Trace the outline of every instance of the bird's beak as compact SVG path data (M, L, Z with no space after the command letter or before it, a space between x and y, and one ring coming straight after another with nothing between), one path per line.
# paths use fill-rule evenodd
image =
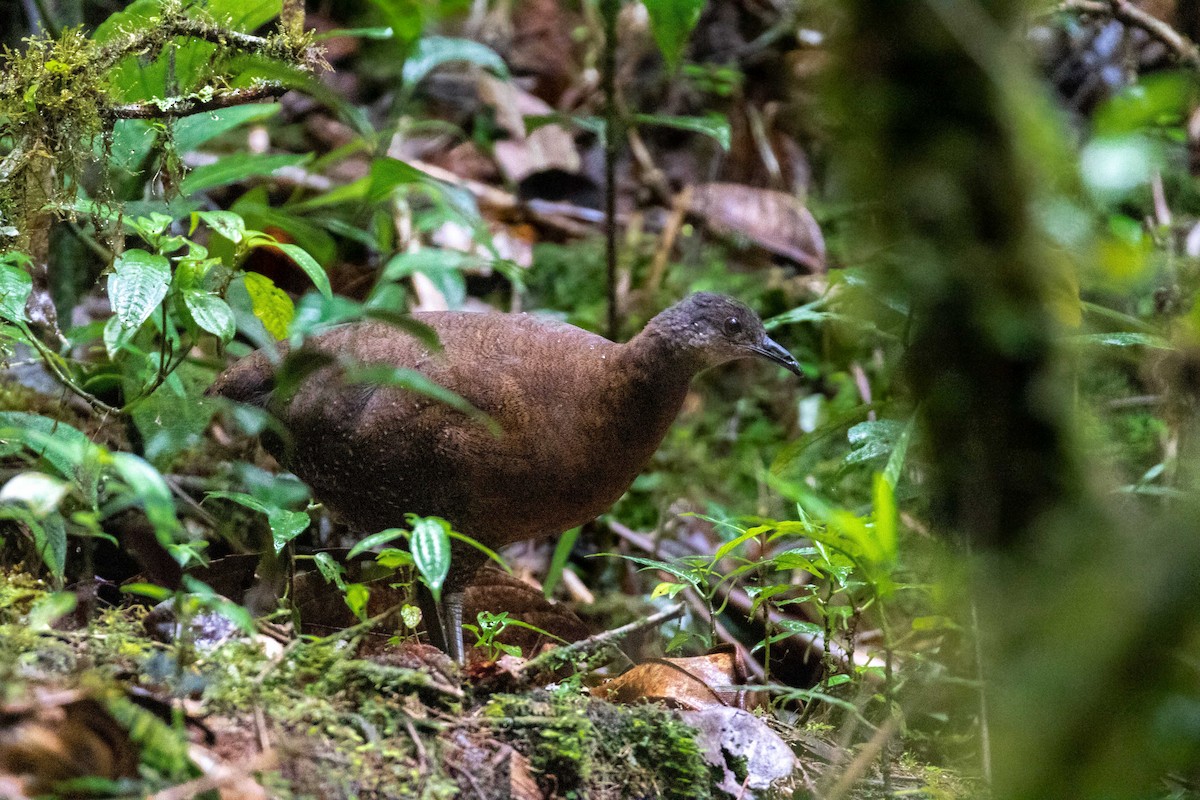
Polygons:
M764 336L760 344L749 348L757 354L782 366L791 372L799 376L803 374L797 361L787 350L768 336Z

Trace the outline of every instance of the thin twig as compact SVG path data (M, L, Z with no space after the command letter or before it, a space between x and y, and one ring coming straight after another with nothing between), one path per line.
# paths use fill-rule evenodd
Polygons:
M684 603L679 603L652 615L612 630L606 631L568 645L550 650L525 663L516 674L518 684L523 684L531 680L544 671L548 671L568 661L576 655L594 652L633 633L656 626L682 615L685 609Z
M617 263L616 202L616 161L620 122L617 108L615 78L616 62L617 19L621 5L618 0L604 0L601 5L601 14L604 25L604 42L602 60L602 84L605 101L604 169L605 180L607 319L607 334L609 339L616 341L619 334L619 323L616 280Z

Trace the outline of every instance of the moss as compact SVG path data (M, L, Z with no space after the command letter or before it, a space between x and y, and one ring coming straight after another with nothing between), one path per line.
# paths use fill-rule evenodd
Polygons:
M708 798L719 777L714 774L695 740L695 731L670 711L659 706L618 706L562 690L553 692L536 692L529 696L495 695L481 712L503 730L509 742L527 757L542 786L565 798L597 798L641 796L672 798Z

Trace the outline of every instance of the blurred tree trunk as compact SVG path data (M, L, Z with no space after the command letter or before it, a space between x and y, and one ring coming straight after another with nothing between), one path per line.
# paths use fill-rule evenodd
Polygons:
M873 259L875 274L907 295L912 307L913 336L904 378L918 401L938 526L974 552L973 593L979 604L996 798L1143 797L1167 767L1150 732L1157 706L1167 695L1176 638L1191 630L1200 555L1194 523L1150 525L1121 517L1089 478L1073 426L1071 380L1055 350L1063 319L1078 315L1079 303L1063 255L1047 247L1030 213L1035 201L1055 196L1071 203L1076 156L1067 149L1044 90L1033 79L1020 41L1023 4L1009 0L857 0L847 3L834 91L841 130L839 155L855 199L865 209L860 240L887 253Z

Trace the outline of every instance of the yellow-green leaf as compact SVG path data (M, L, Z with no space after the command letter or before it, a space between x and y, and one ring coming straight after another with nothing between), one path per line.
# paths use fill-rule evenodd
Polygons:
M245 287L251 300L253 313L261 321L268 332L277 339L285 339L295 313L294 304L289 296L281 290L267 277L258 273L248 272L244 276Z

